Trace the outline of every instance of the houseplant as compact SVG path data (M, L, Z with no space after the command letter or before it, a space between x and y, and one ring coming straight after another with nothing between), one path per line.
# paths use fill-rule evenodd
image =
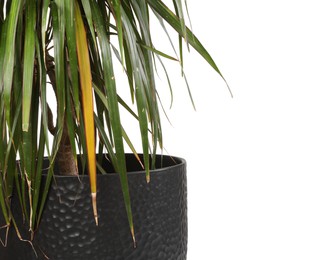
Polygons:
M129 160L138 169L143 166L145 172L141 175L148 184L154 172L163 166L161 160L165 161L167 167L173 169L173 165L180 165L180 172L184 171L184 161L180 159L158 156L157 151L163 148L159 98L155 84L155 71L157 62L161 62L163 68L162 59L176 60L183 67L183 45L191 46L222 76L209 54L190 30L186 27L183 2L179 0L173 0L171 9L161 0L106 0L100 1L64 0L0 0L0 7L0 134L2 138L0 145L0 191L1 223L4 234L0 242L6 246L13 229L18 239L29 245L29 250L40 251L44 257L47 252L41 246L35 247L33 243L43 227L44 216L52 196L61 204L60 182L56 180L58 175L73 176L64 178L77 193L81 186L72 186L73 183L84 186L81 190L86 190L86 182L89 183L90 196L84 196L89 202L91 217L95 228L99 225L100 210L97 204L101 199L97 198L98 191L103 187L97 187L99 177L96 172L114 171L118 173L121 200L123 204L129 232L128 241L136 246L137 238L134 224L127 172ZM150 20L156 17L167 34L166 23L179 34L179 55L175 58L156 49L151 39ZM142 145L142 155L137 154L125 128L127 122L121 122L120 110L125 110L138 122ZM118 69L123 70L128 80L128 90L135 109L120 97L116 89L114 67L114 61L121 63ZM90 255L75 254L76 248L73 252L73 259L100 259ZM50 98L55 99L57 106L55 114L49 104ZM182 253L172 258L185 259L185 240ZM126 156L124 146L128 146L133 153L132 160L130 155ZM51 259L68 259L62 256L52 256L48 254ZM64 218L55 217L53 212L47 214L64 222ZM148 259L147 255L129 259ZM5 256L14 260L12 251ZM70 227L75 221L70 217ZM74 244L64 251L71 251ZM185 198L185 186L181 192ZM78 236L76 232L67 237ZM22 250L24 260L27 253ZM182 233L187 233L184 226ZM46 225L52 223L50 218ZM52 98L49 89L54 93ZM107 168L103 165L110 163Z

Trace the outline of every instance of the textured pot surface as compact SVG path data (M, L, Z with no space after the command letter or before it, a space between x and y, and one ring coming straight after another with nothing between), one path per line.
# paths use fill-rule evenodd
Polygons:
M38 255L38 259L29 243L18 240L13 229L10 231L8 248L3 248L0 244L0 260L17 260L46 259L43 253L50 259L55 260L134 260L185 260L187 251L187 197L186 174L186 163L182 159L163 156L163 168L158 169L151 172L151 182L147 184L145 178L145 174L142 170L128 173L128 177L134 221L135 233L137 243L135 248L131 237L121 190L119 176L115 174L98 175L98 195L97 199L99 220L99 226L95 225L91 204L89 181L88 176L83 176L79 179L75 177L56 177L56 183L52 185L41 223L33 241L33 245ZM133 155L127 155L127 161L131 166L130 171L139 169Z

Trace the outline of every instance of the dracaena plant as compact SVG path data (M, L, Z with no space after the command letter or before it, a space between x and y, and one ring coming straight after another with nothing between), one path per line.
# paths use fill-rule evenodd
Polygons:
M128 145L135 155L140 160L125 129L126 123L121 121L120 110L126 110L138 121L142 144L143 162L147 181L150 182L150 168L154 167L155 155L158 150L163 148L159 98L155 84L156 63L160 62L164 68L162 60L173 60L183 66L182 58L183 46L187 45L193 48L222 76L210 55L185 23L187 3L180 0L169 1L168 5L161 0L0 0L0 165L0 212L4 220L3 227L8 229L12 224L19 233L10 205L10 199L14 188L19 199L25 219L32 234L38 226L54 171L54 165L58 164L59 174L78 175L77 159L80 155L89 175L92 201L96 224L98 224L96 198L96 171L104 158L96 155L106 153L115 170L120 176L122 190L131 232L134 233L127 179L124 146ZM179 35L178 48L174 48L174 55L168 55L156 49L151 37L150 19L158 21L167 35L166 23ZM134 107L128 106L129 100L124 100L117 94L114 70L114 61L118 61L129 83L124 90L130 92L130 100L134 103ZM48 157L49 165L46 178L42 178L44 157ZM53 112L48 102L51 97L49 90L53 90L56 108Z

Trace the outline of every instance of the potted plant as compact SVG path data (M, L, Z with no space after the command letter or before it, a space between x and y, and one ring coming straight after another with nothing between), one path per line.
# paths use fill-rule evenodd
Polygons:
M186 189L185 160L175 157L159 155L158 151L163 149L159 96L155 84L155 71L159 62L169 80L163 59L174 60L183 68L183 44L193 48L222 76L210 55L190 30L186 27L183 2L179 0L173 1L170 7L161 0L66 0L0 0L0 136L0 216L1 236L0 259L9 259L186 259L187 243ZM156 49L151 39L150 19L157 19L168 36L166 25L172 27L179 36L179 53L175 58ZM120 115L121 110L127 111L138 123L142 146L141 154L137 153L125 127L129 122L122 122ZM125 91L129 91L133 105L121 98L116 88L114 69L123 71L129 83ZM132 153L126 154L125 149L128 145ZM56 109L52 108L51 103L56 103ZM116 69L114 63L120 63Z

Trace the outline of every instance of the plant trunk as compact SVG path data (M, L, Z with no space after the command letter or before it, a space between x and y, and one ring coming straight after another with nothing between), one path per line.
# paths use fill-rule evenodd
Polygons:
M68 130L67 126L66 119L64 119L64 126L59 148L56 157L56 163L59 170L59 175L72 176L78 176L77 162L74 157L71 147ZM56 87L55 68L53 60L47 52L48 58L46 64L48 72L49 77L55 93L56 95ZM51 134L54 135L56 134L56 128L53 122L53 115L48 105L48 127Z
M59 174L61 175L72 176L78 176L77 162L75 160L72 150L68 133L67 126L66 122L65 122L62 136L59 149L57 153L56 160L57 165L59 170Z

